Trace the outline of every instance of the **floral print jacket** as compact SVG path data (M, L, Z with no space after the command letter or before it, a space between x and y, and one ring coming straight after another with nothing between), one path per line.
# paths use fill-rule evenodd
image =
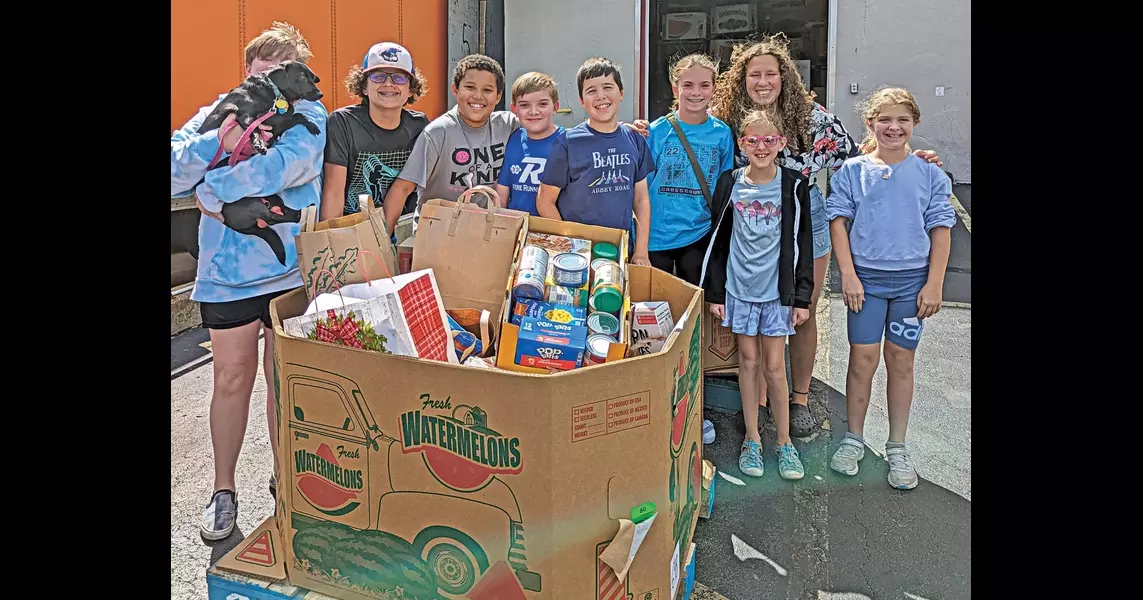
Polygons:
M807 178L811 178L822 169L828 168L835 173L846 160L858 154L858 147L846 130L838 117L830 113L822 106L815 102L810 116L810 123L812 130L812 150L796 155L789 146L783 150L779 162L780 166L799 171ZM740 152L736 152L735 162L736 167L745 166L750 161Z

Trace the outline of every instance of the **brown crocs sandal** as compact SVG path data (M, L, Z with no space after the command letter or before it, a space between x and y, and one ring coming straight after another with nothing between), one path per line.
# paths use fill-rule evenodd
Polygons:
M813 431L815 424L812 414L806 405L794 403L791 394L790 413L790 435L797 437L808 437ZM798 392L794 392L794 394L806 395L808 398L808 393Z

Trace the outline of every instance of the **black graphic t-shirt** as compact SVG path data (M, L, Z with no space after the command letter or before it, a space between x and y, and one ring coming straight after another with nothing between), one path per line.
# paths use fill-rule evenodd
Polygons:
M396 129L389 130L377 126L370 117L367 103L363 103L338 109L331 113L328 120L324 162L343 166L347 168L344 214L359 213L358 196L364 192L374 198L374 206L380 207L392 182L402 170L414 146L416 139L430 122L424 113L403 109L400 124ZM406 203L407 212L411 212L416 203L415 192Z

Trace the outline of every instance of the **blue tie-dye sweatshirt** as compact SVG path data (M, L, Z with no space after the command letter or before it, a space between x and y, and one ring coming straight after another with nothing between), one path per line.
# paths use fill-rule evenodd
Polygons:
M310 205L320 206L322 165L326 133L327 110L320 102L299 101L294 109L303 114L321 130L320 135L312 135L304 127L296 126L283 133L264 156L258 154L232 167L222 167L208 171L207 167L219 147L218 129L201 135L195 132L218 101L202 109L171 138L171 197L185 197L194 192L207 210L220 213L224 204L250 197L263 197L277 194L288 208L299 210ZM285 264L280 263L267 242L258 237L239 233L214 219L202 214L198 233L199 251L197 275L191 299L198 302L228 302L301 287L294 237L299 233L299 222L272 225L272 231L280 237L285 248Z

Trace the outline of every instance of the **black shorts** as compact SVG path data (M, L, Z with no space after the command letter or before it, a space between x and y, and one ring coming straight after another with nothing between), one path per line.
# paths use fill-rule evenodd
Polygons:
M272 326L270 311L270 300L293 290L284 290L246 299L216 303L200 302L200 311L203 328L219 330L241 327L259 320L268 328Z
M660 251L649 251L649 258L653 267L675 275L693 285L698 286L703 274L702 266L712 233L708 233L692 244L680 248Z

